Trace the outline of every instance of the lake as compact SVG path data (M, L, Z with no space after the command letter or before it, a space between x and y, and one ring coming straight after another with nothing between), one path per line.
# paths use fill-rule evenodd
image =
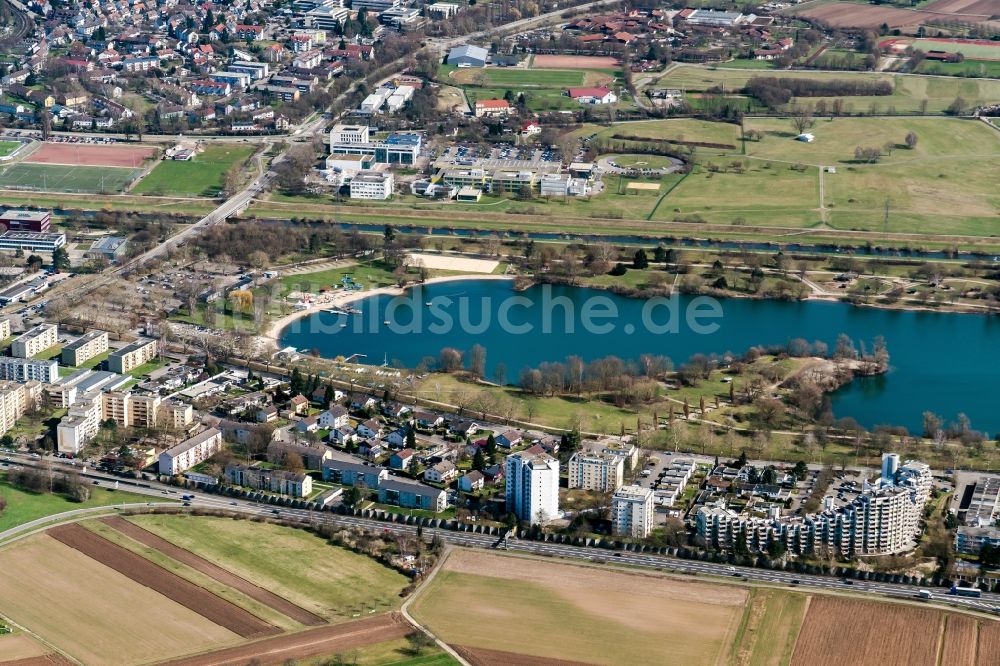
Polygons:
M632 360L645 353L669 356L678 366L695 353L742 353L754 345L781 345L794 338L825 341L832 348L840 332L869 345L876 336L884 336L891 358L891 370L883 376L856 380L832 395L836 416L852 416L868 428L881 424L902 425L915 434L922 430L922 413L928 409L951 421L960 413L968 414L974 428L993 434L1000 428L1000 400L992 390L997 379L1000 318L982 315L888 310L821 301L794 302L685 296L649 301L619 296L602 290L541 284L522 292L513 292L511 281L465 280L432 284L412 289L401 297L378 295L353 303L361 314L344 315L322 312L300 319L281 333L281 344L318 352L326 358L363 354L367 363L395 362L413 368L428 356L436 359L444 346L466 351L478 343L485 348L488 378L499 363L505 364L508 381L516 381L522 368L575 355L587 360L613 355Z

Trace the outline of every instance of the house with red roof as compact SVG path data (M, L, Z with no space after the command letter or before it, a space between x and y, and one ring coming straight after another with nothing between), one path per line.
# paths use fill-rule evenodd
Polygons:
M586 88L572 88L568 89L568 96L582 104L598 105L599 104L612 104L618 101L617 95L607 87L590 87Z
M476 117L506 117L514 111L507 100L499 99L476 100L474 111Z

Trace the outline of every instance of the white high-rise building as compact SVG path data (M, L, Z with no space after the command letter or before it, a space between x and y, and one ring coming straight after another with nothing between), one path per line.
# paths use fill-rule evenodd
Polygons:
M894 483L896 473L899 467L900 458L898 453L884 453L882 457L882 469L881 478L883 482Z
M655 508L653 490L636 485L630 485L619 488L612 497L611 516L612 529L615 535L643 538L649 535L653 528L653 521Z
M508 511L516 515L520 520L542 524L559 517L558 501L559 479L559 461L537 447L533 447L524 451L510 455L506 460L506 501Z

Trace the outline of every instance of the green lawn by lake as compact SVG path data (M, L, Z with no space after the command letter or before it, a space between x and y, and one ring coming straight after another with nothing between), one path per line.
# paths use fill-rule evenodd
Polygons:
M78 509L148 501L147 497L118 490L112 490L92 485L90 499L81 503L71 501L59 495L51 494L37 494L24 491L14 487L5 480L5 476L0 476L0 495L6 502L6 507L0 514L0 532L47 516Z

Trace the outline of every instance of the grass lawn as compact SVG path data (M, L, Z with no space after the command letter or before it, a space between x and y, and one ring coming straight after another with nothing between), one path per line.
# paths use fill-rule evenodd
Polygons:
M1000 158L1000 134L980 121L950 118L904 117L882 117L878 118L840 118L819 120L808 130L816 139L809 143L795 140L796 133L789 119L773 118L752 118L745 120L746 129L764 132L761 141L746 141L746 156L780 160L800 161L807 164L822 165L855 164L854 147L882 147L889 142L896 147L891 154L882 157L874 168L889 164L908 164L915 170L939 167L939 159L948 158L949 171L962 167L967 159L976 162L981 158ZM916 134L918 141L914 149L906 149L905 138L910 131Z
M145 515L128 518L133 522L188 550L239 573L243 577L286 598L304 608L331 620L342 620L374 610L382 613L399 605L398 594L408 581L405 577L367 557L328 545L324 540L306 532L274 525L220 518L183 516Z
M773 61L767 60L759 60L755 58L753 59L738 59L725 62L723 66L727 68L745 69L752 70L774 70L777 64Z
M0 187L28 188L47 191L94 193L112 194L120 192L140 171L130 168L53 165L28 163L23 162L0 168Z
M335 287L341 289L343 275L349 275L354 281L363 285L366 290L397 284L391 272L379 262L346 266L315 272L280 276L282 297L295 290L301 291L316 292L323 288Z
M984 58L996 60L1000 59L1000 43L988 44L980 44L969 42L958 42L928 38L919 38L912 41L913 46L925 52L933 50L951 53L961 53L968 59Z
M22 145L21 142L15 141L0 141L0 157L9 155L15 151L18 147Z
M91 494L90 499L81 503L74 502L56 494L35 494L15 488L4 480L0 480L0 496L6 500L7 507L0 513L0 532L48 516L77 509L149 501L148 497L119 490L112 490L90 485Z
M616 163L619 167L628 168L649 169L653 169L670 167L672 164L671 160L665 157L656 155L629 154L623 155L611 155L610 159Z
M789 663L805 615L808 599L806 595L770 589L754 588L751 593L739 630L732 646L731 661L749 666L783 666Z
M993 102L1000 97L1000 80L981 80L894 75L890 73L820 72L802 71L767 71L766 76L818 79L853 79L858 76L868 79L893 81L895 87L892 95L871 97L864 96L844 98L846 108L853 112L866 111L874 103L884 112L892 105L899 111L915 112L920 110L921 101L926 100L928 113L941 113L960 95L970 107ZM744 88L750 77L761 74L752 70L709 67L685 64L674 67L649 86L677 88L689 91L703 91L711 88L723 86L728 93ZM835 98L808 98L807 103L814 104L821 99L830 103Z
M463 85L477 85L487 87L497 87L508 86L518 88L560 88L579 87L583 85L585 76L585 70L561 70L506 68L464 68L451 71L449 79Z
M352 651L350 657L357 666L457 666L458 662L438 647L434 646L425 648L418 654L414 654L413 649L409 641L404 638L367 645L357 650ZM326 658L315 662L302 662L315 665L330 663Z
M222 188L225 174L235 164L242 163L254 153L256 146L217 143L209 145L190 161L162 160L132 191L137 194L144 194L198 197L209 197L216 196Z
M580 104L566 95L561 89L551 88L536 88L534 89L517 89L516 92L524 92L526 107L531 111L539 111L573 109L580 109ZM508 88L486 87L470 87L465 88L470 104L474 105L476 101L486 99L503 99Z
M594 133L599 138L611 140L614 135L621 135L670 141L689 141L732 145L737 150L739 146L740 128L737 124L688 119L661 120L620 123L608 127L593 125L585 125L574 133L579 136L589 136Z
M129 373L132 377L139 378L146 374L147 374L166 365L166 361L158 358L136 367L131 371Z
M958 63L953 63L923 60L917 68L917 72L922 74L977 77L1000 78L1000 61L992 60L968 60Z

